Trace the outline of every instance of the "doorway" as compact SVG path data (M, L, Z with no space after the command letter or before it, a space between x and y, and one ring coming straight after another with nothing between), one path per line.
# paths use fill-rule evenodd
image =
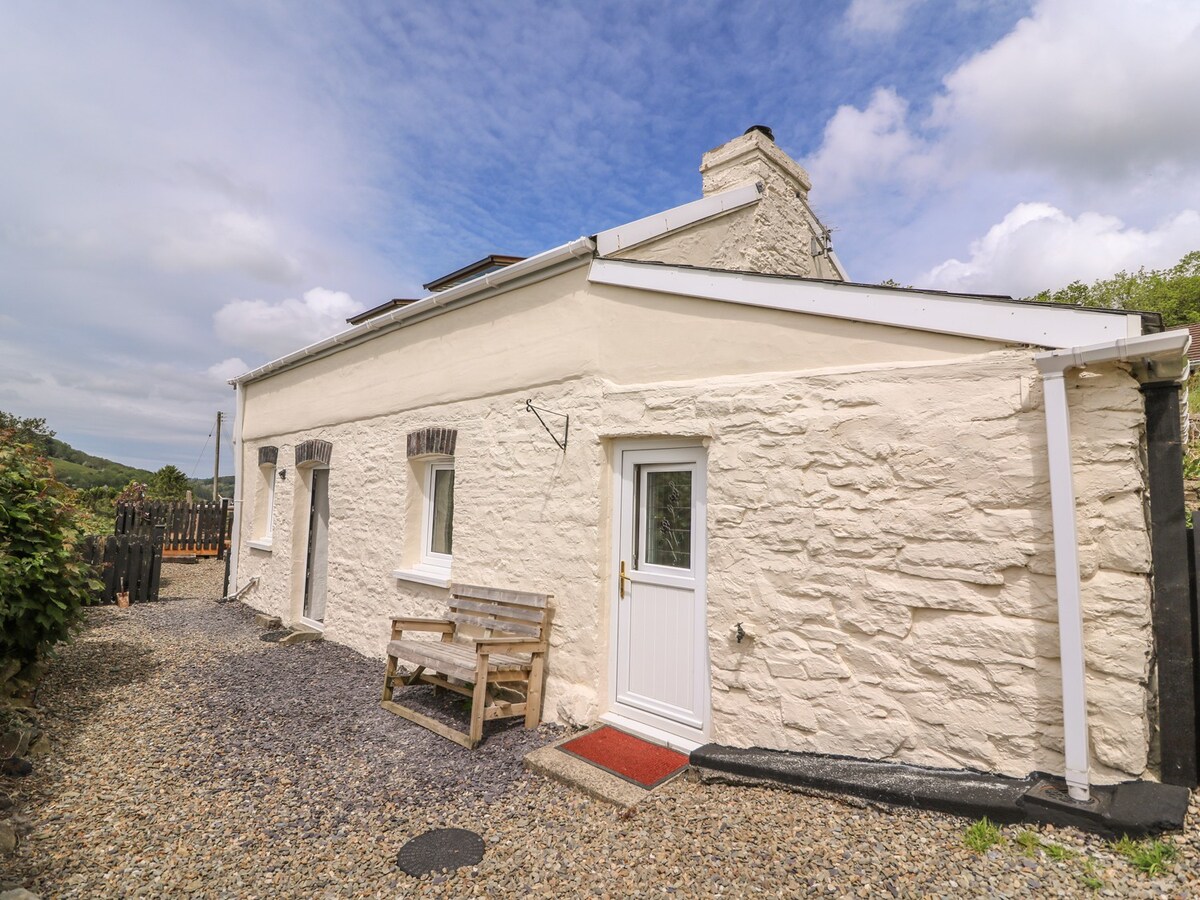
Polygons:
M610 663L612 711L623 718L690 741L702 741L709 725L709 681L705 584L706 578L706 476L704 448L692 445L667 446L643 444L618 450L614 535L616 549Z
M314 468L311 472L311 482L308 535L302 613L302 618L306 624L319 628L323 627L325 615L327 579L329 510L328 480L329 469L325 468Z

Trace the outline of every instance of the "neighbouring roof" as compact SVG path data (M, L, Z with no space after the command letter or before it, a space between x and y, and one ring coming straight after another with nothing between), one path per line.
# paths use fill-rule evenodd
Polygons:
M1200 323L1193 323L1183 326L1178 326L1172 330L1187 330L1191 338L1191 343L1188 352L1189 361L1193 364L1193 368L1199 368L1195 364L1200 363Z
M464 282L489 273L494 272L511 265L523 261L526 257L492 254L448 274L423 285L423 289L434 292L439 292L456 286Z
M356 325L389 311L398 308L403 307L416 302L420 298L412 298L402 299L392 299L356 315L345 320L352 325Z

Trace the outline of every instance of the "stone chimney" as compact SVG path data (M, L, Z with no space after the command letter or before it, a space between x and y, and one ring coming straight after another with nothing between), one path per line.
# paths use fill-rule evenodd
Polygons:
M768 127L757 124L735 139L703 155L700 169L705 197L747 184L761 184L761 196L757 202L615 254L619 258L650 260L673 264L840 280L846 277L826 247L827 233L806 202L812 184L806 171L777 146Z
M717 264L759 272L844 280L844 276L827 251L813 256L813 248L824 247L827 233L806 202L812 185L809 175L801 166L778 147L769 128L757 124L729 142L704 154L701 163L703 194L707 196L745 184L757 182L762 185L762 198L748 219L732 229L730 235L737 247L728 246Z
M700 170L703 181L703 195L708 196L750 182L761 181L767 191L794 198L798 192L806 199L812 183L807 172L776 145L770 129L765 126L752 126L745 134L703 154Z

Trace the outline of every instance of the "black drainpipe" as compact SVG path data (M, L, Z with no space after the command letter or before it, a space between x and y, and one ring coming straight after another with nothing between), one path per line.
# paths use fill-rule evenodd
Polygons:
M1198 755L1196 689L1197 671L1192 639L1193 628L1182 468L1183 462L1179 384L1172 382L1155 382L1141 385L1145 400L1153 575L1152 621L1157 670L1161 779L1164 783L1196 788Z

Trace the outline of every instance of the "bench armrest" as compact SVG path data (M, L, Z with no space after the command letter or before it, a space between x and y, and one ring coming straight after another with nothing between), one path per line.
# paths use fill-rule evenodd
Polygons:
M517 652L544 653L547 649L546 641L539 641L523 637L492 637L490 638L478 638L472 639L476 652Z
M455 626L450 620L440 619L397 617L391 617L393 628L399 627L404 630L437 632L446 633L453 633Z

